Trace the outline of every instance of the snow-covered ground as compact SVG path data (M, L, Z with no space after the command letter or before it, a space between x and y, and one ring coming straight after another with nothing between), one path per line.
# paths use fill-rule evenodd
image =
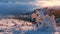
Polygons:
M15 30L25 31L34 29L33 26L34 25L30 22L21 20L15 19L0 19L0 32L1 30L0 34L1 33L3 29L5 31L2 33L6 33L6 31L9 32L11 32Z
M55 31L51 31L47 29L43 28L42 29L40 28L35 27L31 22L21 20L15 19L0 19L0 34L60 34L60 27L56 27L57 30ZM47 26L48 26L48 25L47 24Z
M17 19L7 19L9 18L4 19L0 19L0 34L60 34L60 25L59 28L57 25L56 27L55 16L53 15L49 16L48 14L44 15L44 12L42 10L38 11L38 9L36 13L38 14L37 18L35 15L37 14L32 15L36 17L36 22L38 23L34 24L33 23L33 22L26 21ZM38 28L37 26L38 24Z

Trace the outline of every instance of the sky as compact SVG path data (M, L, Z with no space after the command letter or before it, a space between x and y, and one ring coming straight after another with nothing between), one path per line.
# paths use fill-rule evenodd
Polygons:
M38 8L45 7L53 6L57 5L55 6L60 5L60 1L58 0L0 0L0 15L4 15L13 14L17 14L21 12L30 12Z

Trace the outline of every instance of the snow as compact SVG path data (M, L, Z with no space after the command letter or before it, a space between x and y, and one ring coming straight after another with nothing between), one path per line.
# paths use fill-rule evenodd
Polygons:
M39 19L39 20L37 19L37 24L34 25L34 24L32 24L32 22L24 21L23 20L18 20L18 19L0 19L0 30L1 32L0 32L0 34L60 34L60 27L57 27L56 24L55 24L56 22L55 22L55 16L53 15L52 16L49 16L48 14L44 15L44 13L41 11L41 14L39 14L39 17L43 19L40 21L39 20L41 20ZM35 26L38 24L38 27ZM37 12L37 13L40 13L40 12ZM2 31L4 31L3 33ZM42 23L40 24L40 23ZM1 31L1 30L3 30Z
M33 24L28 22L28 21L26 21L24 22L22 19L21 21L15 19L1 19L1 21L0 21L0 29L4 30L4 32L2 32L2 33L0 32L1 34L8 34L10 33L13 34L13 31L17 30L17 32L19 31L22 31L20 33L23 33L24 32L24 34L40 34L41 33L41 34L51 34L54 33L54 34L58 34L59 32L50 32L53 31L51 30L51 27L55 26L51 24L48 24L46 26L42 24L44 26L40 27L41 25L39 25L39 27L35 27L35 25L33 26ZM46 26L49 26L48 29L45 29L46 28ZM56 27L58 31L58 29L60 29L60 28ZM45 21L42 21L42 23ZM2 26L1 24L3 24ZM26 24L28 24L27 26ZM6 33L6 31L8 32ZM17 34L19 34L18 32ZM15 22L15 23L12 23ZM8 30L5 29L8 29ZM14 21L12 22L12 21ZM22 24L24 24L22 25ZM29 26L29 25L31 25ZM8 30L10 30L8 31ZM9 31L11 31L9 32ZM49 21L50 21L50 20ZM8 21L8 22L7 21ZM7 22L7 23L6 23ZM51 31L50 30L51 30ZM14 33L15 33L15 32Z

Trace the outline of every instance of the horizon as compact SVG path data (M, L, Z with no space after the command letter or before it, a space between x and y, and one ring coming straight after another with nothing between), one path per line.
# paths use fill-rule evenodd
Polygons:
M9 14L7 15L12 14L17 14L21 12L30 12L35 10L36 9L43 8L44 7L48 7L53 6L51 7L55 6L59 6L60 4L59 5L60 1L54 0L47 0L49 1L45 0L47 1L41 0L0 0L0 15L5 15ZM51 5L51 3L52 3L52 4Z

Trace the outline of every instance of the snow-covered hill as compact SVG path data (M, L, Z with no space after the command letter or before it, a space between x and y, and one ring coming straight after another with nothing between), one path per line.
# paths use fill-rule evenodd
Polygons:
M9 18L5 19L0 19L0 34L59 34L60 30L60 27L57 27L55 24L54 16L52 16L54 15L50 16L48 14L44 15L42 17L42 14L40 18L43 18L43 20L40 20L42 21L35 23L37 24L33 24L33 22L26 21L17 19L7 19ZM41 23L41 24L40 25L40 23ZM38 26L37 27L37 25L38 25Z
M42 25L39 25L37 28L36 25L32 24L32 22L24 21L24 20L18 20L18 19L0 19L0 34L37 34L37 33L40 34L41 33L41 34L54 34L54 33L60 33L58 31L60 31L59 29L60 29L59 27L56 27L58 29L54 32L53 29L51 30L51 28L53 28L54 27L54 25L52 25L52 22L54 24L54 21L50 21L50 20L46 21L47 19L46 18L48 18L49 19L49 16L47 15L45 16L45 20L42 20ZM38 22L37 24L39 24ZM45 23L45 25L43 23ZM48 22L46 23L46 22ZM45 21L46 21L46 22ZM53 27L52 27L53 26ZM47 28L48 27L48 28Z
M60 25L59 27L57 26L56 25L55 16L52 14L50 14L49 10L46 8L42 9L38 9L33 12L32 13L28 15L24 15L14 16L12 15L4 17L6 18L1 18L0 21L0 34L60 34ZM26 21L25 19L26 17ZM13 18L14 18L14 19L13 20ZM16 18L16 19L15 20L15 18ZM18 19L17 20L17 18L18 18ZM24 19L23 20L23 18L24 18ZM29 21L30 20L32 21Z

